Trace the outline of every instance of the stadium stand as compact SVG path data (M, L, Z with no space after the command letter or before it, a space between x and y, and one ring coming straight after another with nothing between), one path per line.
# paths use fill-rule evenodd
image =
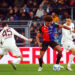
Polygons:
M59 23L63 20L64 22L65 17L68 17L66 16L71 15L71 7L75 6L75 1L67 0L21 0L21 2L20 4L20 0L0 0L0 20L2 20L0 21L5 20L9 22L9 25L25 25L23 24L27 22L25 22L24 21L30 22L32 22L30 26L30 37L34 39L30 46L38 46L36 40L36 38L35 37L38 30L42 23L43 19L43 17L47 15L51 15L53 17L53 21ZM56 32L55 37L59 43L60 45L61 43L59 38L61 38L61 29L56 29ZM18 43L19 42L25 43L26 42L18 38L16 38ZM24 29L23 31L21 28L20 33L24 35ZM22 22L18 22L18 21L22 21L24 22ZM1 22L0 23L1 26ZM21 44L20 46L22 46ZM24 44L23 46L25 46Z

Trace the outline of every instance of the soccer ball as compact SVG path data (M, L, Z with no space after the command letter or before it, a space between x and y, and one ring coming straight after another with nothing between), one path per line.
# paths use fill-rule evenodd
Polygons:
M60 65L56 64L54 65L53 66L53 70L56 71L60 71Z

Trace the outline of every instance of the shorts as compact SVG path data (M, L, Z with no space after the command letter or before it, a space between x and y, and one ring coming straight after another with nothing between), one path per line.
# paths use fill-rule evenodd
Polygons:
M48 47L49 46L54 49L57 45L59 45L57 42L53 41L43 41L41 51L46 51Z
M67 52L69 52L71 48L75 48L74 42L70 40L63 42L63 45L62 45Z
M12 46L12 45L9 47L10 46L6 47L1 47L0 50L0 55L7 55L9 51L11 52L13 56L17 56L17 57L21 56L21 53L19 49L16 45Z

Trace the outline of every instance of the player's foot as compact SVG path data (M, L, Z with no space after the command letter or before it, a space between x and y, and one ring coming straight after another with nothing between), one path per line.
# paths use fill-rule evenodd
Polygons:
M70 71L72 71L72 68L69 66L67 66L66 69Z
M16 65L14 63L10 62L10 63L12 66L15 71L16 69Z
M42 71L42 67L39 67L38 70L39 72Z
M60 64L60 68L63 69L64 67L65 66L61 66Z

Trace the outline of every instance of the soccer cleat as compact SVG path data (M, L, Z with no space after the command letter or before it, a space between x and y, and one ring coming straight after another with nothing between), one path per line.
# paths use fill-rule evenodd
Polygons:
M38 70L39 72L42 71L42 67L39 67Z
M63 69L64 67L65 66L61 66L60 64L60 68Z
M10 63L14 70L16 70L16 65L14 63L10 62Z
M72 68L69 66L67 66L66 69L70 71L72 71Z

